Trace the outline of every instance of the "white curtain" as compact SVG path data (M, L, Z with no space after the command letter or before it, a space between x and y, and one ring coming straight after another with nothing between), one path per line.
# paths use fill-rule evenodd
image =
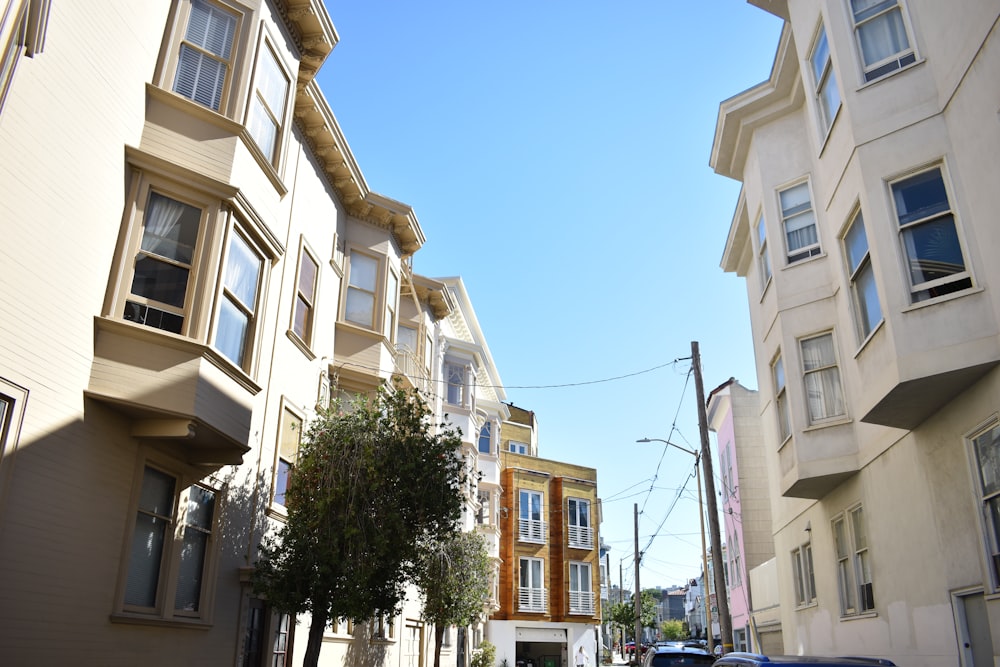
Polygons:
M864 59L866 66L870 66L909 48L908 40L899 7L877 17L858 27L858 32ZM856 17L861 11L858 4L875 4L870 2L862 3L855 2L855 11Z
M811 422L844 414L844 405L840 385L839 370L836 365L832 335L826 335L802 341L801 345L807 397Z
M181 236L184 232L180 223L185 210L191 208L185 204L158 194L151 193L144 220L144 233L141 245L143 250L186 263L190 263L191 257L191 247L181 242Z

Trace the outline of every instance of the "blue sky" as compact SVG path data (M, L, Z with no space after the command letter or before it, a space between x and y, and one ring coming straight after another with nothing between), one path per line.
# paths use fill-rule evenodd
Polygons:
M690 375L691 341L699 342L706 393L732 376L749 388L757 388L744 281L718 268L740 185L714 173L708 165L719 102L769 78L781 20L740 0L612 0L456 1L327 0L328 8L341 39L317 77L371 189L413 207L428 240L414 258L414 271L431 277L462 276L511 402L538 414L540 456L596 468L603 505L602 537L611 547L611 577L633 587L634 503L640 507L641 587L681 584L700 572L700 538L695 484L669 510L695 459L657 444L636 444L639 437L663 438L694 449L700 446L694 382Z

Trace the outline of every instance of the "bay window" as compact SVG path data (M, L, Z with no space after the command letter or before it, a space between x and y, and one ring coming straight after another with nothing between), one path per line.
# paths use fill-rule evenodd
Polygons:
M917 302L967 289L972 286L941 168L936 167L892 183L891 187L904 255L907 260L912 302Z
M841 382L832 333L800 340L806 395L810 424L845 415L845 406L841 386Z
M447 403L457 406L464 406L466 403L466 392L467 394L466 379L467 367L462 364L446 362L444 367L447 385L446 392L446 399Z
M881 307L869 251L869 247L862 215L859 210L854 216L843 239L845 258L848 264L848 272L857 327L860 339L865 340L882 320Z
M973 460L977 484L976 493L985 543L986 559L990 572L992 590L1000 589L1000 426L995 420L983 430L972 438Z
M241 17L231 9L207 0L190 0L189 4L181 5L187 9L186 26L180 43L172 88L177 93L215 111L221 111L232 76L235 41Z
M345 320L366 328L373 329L375 325L376 290L378 282L378 276L379 262L376 258L357 251L351 251L345 303Z
M840 108L841 100L833 67L825 30L821 24L816 40L809 58L813 80L814 94L820 115L821 129L824 136L829 132L837 112Z
M252 246L242 233L232 230L222 280L222 291L214 343L215 347L235 364L247 371L249 344L256 325L257 305L263 271L264 261L262 254Z
M779 197L786 240L787 252L787 263L790 264L820 254L820 247L814 212L811 202L808 183L804 182L781 191Z
M280 65L275 54L267 43L261 43L259 50L258 60L255 76L254 89L248 112L247 128L251 136L266 158L273 166L277 161L277 156L286 113L289 85L289 78Z
M915 62L916 57L910 43L901 7L898 0L851 0L850 4L855 33L863 64L865 82L870 81L902 68Z

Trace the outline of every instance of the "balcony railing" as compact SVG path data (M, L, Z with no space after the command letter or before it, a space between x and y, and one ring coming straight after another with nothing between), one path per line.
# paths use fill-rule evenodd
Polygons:
M396 372L407 377L415 388L426 392L428 389L428 380L426 371L421 361L414 352L405 347L401 347L396 350L395 360Z
M593 615L595 609L593 592L570 591L569 596L570 614L580 614Z
M568 545L573 548L589 549L593 549L593 529L589 527L576 526L570 525L568 529Z
M521 588L519 591L519 599L518 610L522 612L531 612L544 613L547 609L547 591L543 588Z
M519 541L544 543L546 535L546 526L544 521L540 520L519 519Z

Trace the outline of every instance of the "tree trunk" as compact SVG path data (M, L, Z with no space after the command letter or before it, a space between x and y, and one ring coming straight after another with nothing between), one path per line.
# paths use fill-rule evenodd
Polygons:
M314 608L308 635L308 640L303 662L303 667L317 667L321 648L324 631L327 623L326 611L318 611Z
M440 658L445 627L439 624L435 624L434 628L435 640L434 658L433 667L440 667Z

